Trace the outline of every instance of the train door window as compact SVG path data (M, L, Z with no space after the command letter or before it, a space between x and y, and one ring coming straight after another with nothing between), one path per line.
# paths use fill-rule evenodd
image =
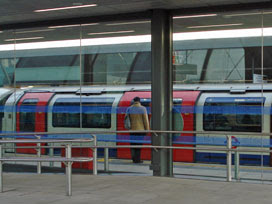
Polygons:
M19 123L20 131L29 132L34 132L35 130L35 122L36 106L38 102L38 99L25 99L19 108Z
M183 118L181 114L182 112L181 107L182 109L182 99L176 98L174 99L173 100L173 112L172 110L173 116L172 115L173 121L173 130L176 131L182 131L183 129L184 123ZM177 135L179 135L178 133Z
M261 124L262 106L263 108L264 98L257 97L239 98L232 98L234 97L227 98L223 97L211 98L211 97L206 99L204 106L203 121L203 129L209 131L226 131L249 132L261 132L262 129Z
M112 106L114 98L81 98L81 102L79 98L64 98L60 99L57 99L53 107L53 127L63 127L80 128L80 112L82 112L82 128L111 128L111 114Z
M145 107L146 107L148 115L149 113L150 115L150 110L149 112L150 108L151 99L143 98L141 100L140 98L141 105Z
M151 99L149 98L141 98L140 101L141 105L145 107L147 111L147 114L151 114L150 106L151 102ZM134 102L135 101L131 100L130 104L131 106Z
M1 122L2 120L4 116L4 112L5 104L10 95L11 94L8 95L2 99L0 101L0 119ZM0 131L2 131L2 122L1 123L0 121L0 127Z

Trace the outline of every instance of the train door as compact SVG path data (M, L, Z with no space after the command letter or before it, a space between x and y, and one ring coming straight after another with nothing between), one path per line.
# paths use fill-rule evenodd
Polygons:
M132 104L133 98L137 96L141 98L141 104L147 108L147 113L149 117L149 121L150 120L151 112L150 108L151 96L151 92L126 92L121 99L118 106L119 109L117 119L117 130L126 130L124 126L124 120L125 114L121 114L126 112L127 107L128 107ZM128 148L118 148L117 151L117 157L120 158L126 159L130 159L131 157L130 149ZM131 144L125 141L130 141L130 137L128 133L124 133L122 134L118 134L117 137L118 142L117 145L129 145ZM146 160L150 160L151 158L151 150L149 149L141 149L141 159ZM142 144L145 145L150 145L151 140L150 135L148 135L141 139L145 140L146 141Z
M19 132L46 132L47 130L47 126L46 122L47 116L47 106L50 99L53 95L53 93L44 92L40 93L35 92L35 93L28 92L21 98L17 105L16 109L16 131ZM28 153L35 154L37 150L31 149L17 149L18 154L19 153ZM16 146L32 146L32 144L19 144ZM44 154L46 150L42 149L42 153Z
M200 92L198 91L174 91L173 96L173 125L175 130L194 131L194 106ZM151 108L150 110L151 102L150 104L151 97L151 92L126 92L121 99L119 104L119 108L123 114L118 114L118 130L125 130L124 125L124 121L125 111L127 107L131 105L133 98L137 96L142 99L141 103L146 106L149 115L149 119L151 119ZM173 150L173 161L179 161L194 162L194 150ZM186 144L186 146L192 146L194 142L194 138L193 134L176 134L173 138L173 145L178 146ZM131 158L130 150L125 148L120 148L117 152L118 158L123 158L127 159ZM141 149L141 159L146 160L151 160L151 149ZM119 134L117 139L120 141L128 141L130 136L126 133L124 134ZM151 144L151 138L149 134L148 136L144 137L144 144ZM118 145L129 145L129 143L119 142Z

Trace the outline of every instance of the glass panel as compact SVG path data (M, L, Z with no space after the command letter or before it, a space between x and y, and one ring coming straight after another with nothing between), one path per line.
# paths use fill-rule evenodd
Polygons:
M263 48L261 49L256 48L250 52L251 56L255 53L261 52L262 59L255 59L256 63L254 65L255 71L254 75L255 81L259 83L266 89L270 86L271 81L272 83L271 67L272 69L271 52L272 38L271 31L272 27L271 18L272 18L271 11L267 10L262 12L263 22ZM272 149L272 136L270 135L272 130L272 119L271 115L272 111L271 106L272 102L271 101L264 107L262 121L264 126L263 131L266 135L261 137L261 141L259 142L259 146L263 147L264 151L268 151ZM261 179L265 182L271 183L272 163L272 156L271 152L262 152L261 157L264 168L258 169L258 172L261 172ZM257 70L257 66L261 67L262 69ZM264 93L264 95L269 95L268 93Z
M16 65L15 78L17 86L33 86L68 85L80 85L80 79L80 30L79 26L67 27L55 26L47 28L38 28L18 30L15 31L16 38L15 41L15 55L17 60Z
M241 180L260 179L262 175L260 169L253 173L247 166L252 165L258 166L267 165L269 158L267 153L262 155L258 150L264 150L268 142L263 139L260 133L270 132L270 128L266 121L270 121L269 117L264 114L270 115L271 99L269 88L262 82L269 82L269 70L263 77L264 71L263 66L269 68L269 60L264 61L269 58L269 42L262 39L263 35L271 35L262 28L263 24L262 12L249 12L209 13L199 15L173 16L174 31L173 38L173 66L174 90L180 90L184 95L188 94L190 97L184 97L181 110L184 121L183 130L198 131L196 135L184 133L179 137L184 138L179 141L178 145L190 145L197 150L184 150L182 162L196 163L186 165L186 171L178 165L174 167L174 174L185 176L192 175L205 178L219 179L226 179L226 151L214 151L215 148L226 148L228 135L232 138L232 145L239 150L240 164L246 167L241 167L239 175L232 171L232 178ZM237 163L235 152L233 152L233 164ZM267 25L271 23L267 18ZM263 43L268 45L263 47ZM247 152L242 150L247 148Z
M0 86L3 87L3 86L8 87L12 87L14 82L14 72L15 66L17 62L16 56L14 51L15 47L14 44L14 40L15 36L13 31L3 31L0 35Z
M84 61L84 65L82 72L83 84L88 85L88 84L97 85L123 85L133 83L151 83L151 77L150 32L150 21L144 20L136 21L129 21L101 23L91 26L82 26L82 56Z
M252 82L253 78L252 73L254 63L256 73L260 67L256 62L258 57L260 63L261 52L258 51L261 45L261 33L262 19L261 15L236 15L232 13L216 13L211 15L187 16L174 16L174 45L173 62L175 70L174 75L176 83L245 83ZM257 58L252 58L252 55L256 56ZM253 30L257 28L258 30Z

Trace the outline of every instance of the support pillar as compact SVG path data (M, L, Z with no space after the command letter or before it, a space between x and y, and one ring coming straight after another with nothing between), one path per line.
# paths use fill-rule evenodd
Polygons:
M152 38L151 42L152 52L152 83L151 87L152 93L152 105L151 109L152 115L152 121L151 126L152 130L172 130L172 100L173 96L172 75L172 18L168 11L159 9L157 10L153 10L151 26L151 32ZM152 162L151 167L154 176L173 176L172 150L166 149L159 149L157 150L152 150ZM152 145L165 146L172 146L172 136L168 134L159 134L158 136L152 135L152 140L151 138Z

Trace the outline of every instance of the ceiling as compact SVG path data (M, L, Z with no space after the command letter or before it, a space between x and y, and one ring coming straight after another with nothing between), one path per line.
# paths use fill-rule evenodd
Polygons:
M234 5L233 7L235 10L235 5L253 3L271 2L269 0L0 0L0 25L16 24L20 23L50 20L73 18L97 16L120 14L124 13L141 12L153 9L179 9L201 7L221 6L228 5ZM78 5L85 5L87 4L97 4L97 6L93 7L64 10L45 12L34 12L35 10L52 8L67 7Z
M272 1L264 0L0 0L0 30L5 30L0 36L0 44L9 44L14 42L6 41L8 39L17 39L17 44L19 38L25 38L42 36L42 39L37 39L25 40L22 42L28 42L64 40L70 40L82 38L93 38L112 37L132 35L143 35L150 34L151 23L149 18L143 18L136 20L128 19L130 13L141 13L154 9L169 9L176 11L187 9L221 6L221 8L230 8L242 7L245 5L256 5L264 4L264 7ZM250 28L265 26L272 27L272 12L264 16L260 15L246 15L228 16L233 13L231 8L228 12L220 13L214 16L199 18L186 18L174 19L174 32L188 32L214 30ZM52 21L61 24L73 25L75 23L71 19L77 19L80 18L85 18L96 24L85 25L80 28L79 26L64 28L52 28L49 26L39 26L39 22ZM83 5L98 4L95 7L81 8L65 10L42 12L34 12L35 10ZM24 28L35 24L35 28L27 29L8 30L2 29L11 25L15 26L25 24ZM94 21L101 16L108 16L108 21L98 22ZM221 24L228 24L233 25L227 27L223 26L215 27L204 27L207 25L218 25ZM116 31L128 31L123 33L112 33L105 35L98 34L102 32L114 32ZM117 19L119 16L126 17L122 21Z

